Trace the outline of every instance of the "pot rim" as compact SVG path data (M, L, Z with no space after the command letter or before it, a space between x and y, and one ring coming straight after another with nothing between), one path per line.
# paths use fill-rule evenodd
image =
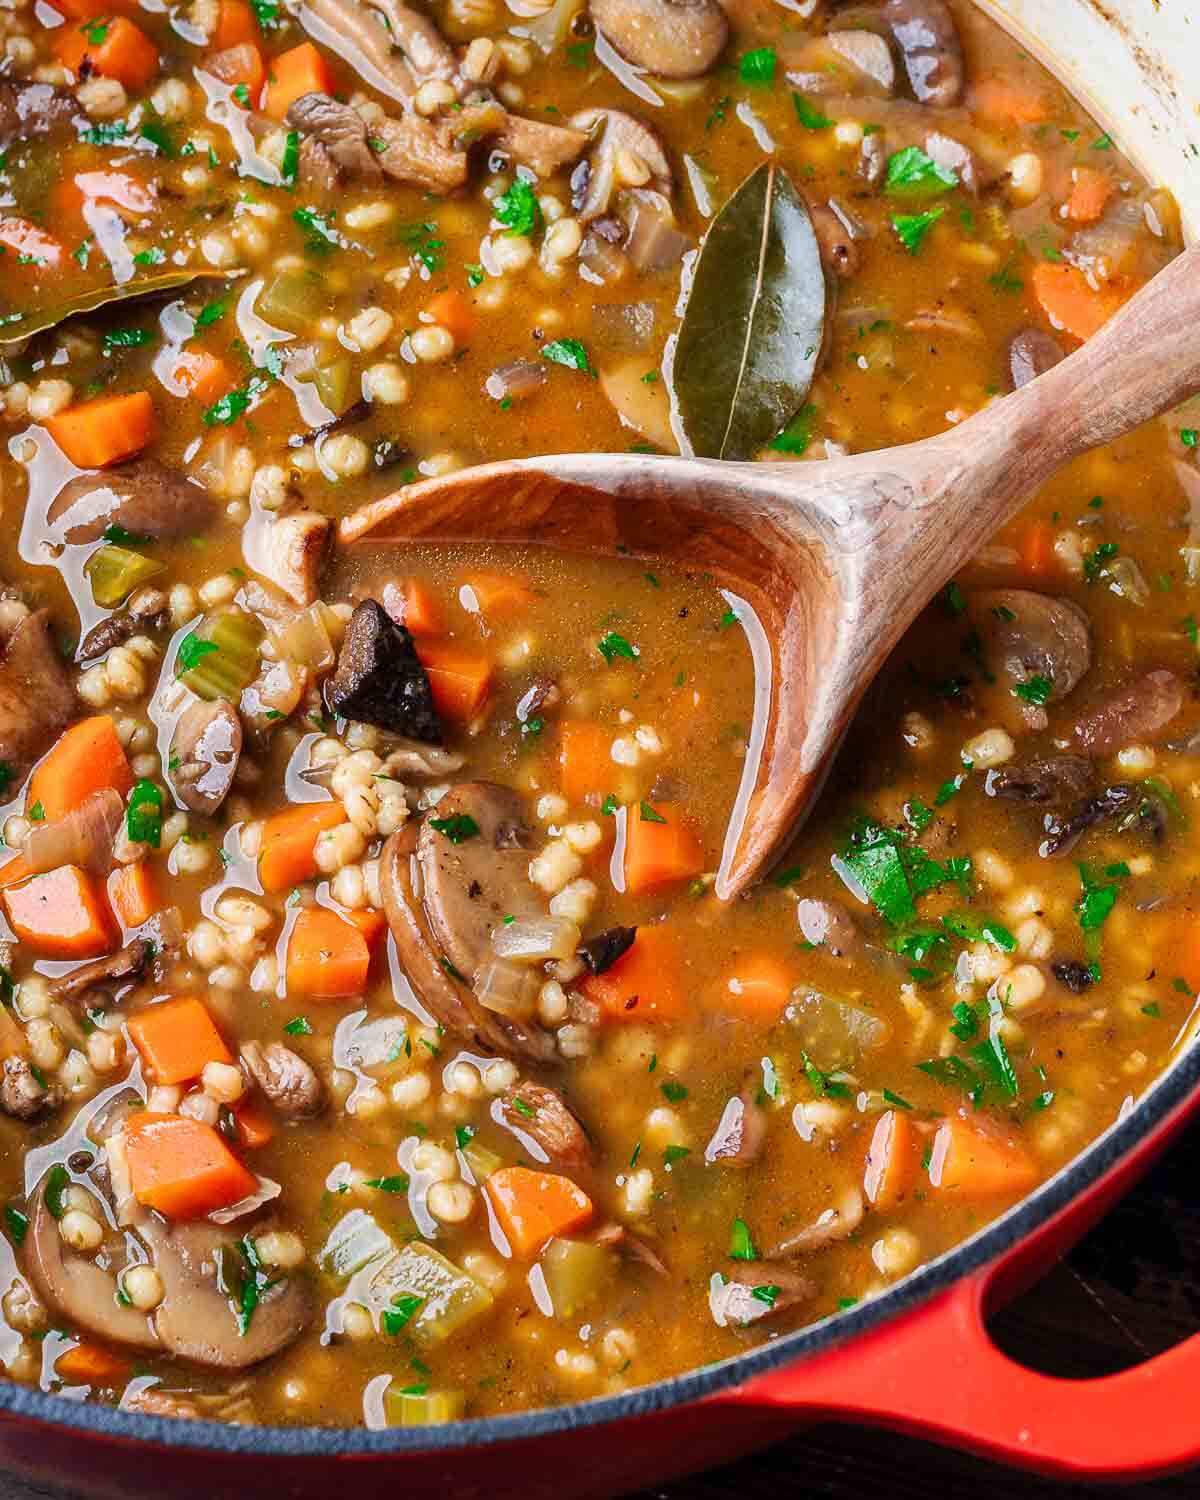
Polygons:
M1068 1207L1151 1140L1173 1113L1200 1099L1200 1047L1188 1039L1179 1057L1134 1106L1044 1184L988 1225L876 1297L740 1355L613 1396L493 1417L471 1419L436 1427L370 1429L359 1427L229 1425L214 1421L163 1417L71 1400L12 1382L0 1381L0 1414L95 1436L217 1454L274 1457L384 1457L417 1452L442 1452L520 1442L650 1415L716 1395L792 1363L816 1355L900 1317L990 1263Z

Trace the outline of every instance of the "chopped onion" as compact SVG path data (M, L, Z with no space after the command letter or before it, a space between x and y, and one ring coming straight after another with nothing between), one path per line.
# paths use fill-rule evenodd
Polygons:
M68 815L53 822L33 824L25 845L24 853L32 873L43 873L71 863L98 875L105 875L112 869L114 840L120 827L124 811L123 801L115 790L108 788L92 794Z
M211 1221L222 1225L227 1224L254 1211L280 1196L282 1189L279 1183L267 1178L259 1176L258 1181L258 1190L226 1208L213 1210L208 1216Z
M1105 577L1110 590L1134 604L1144 606L1150 597L1150 588L1140 567L1133 559L1123 556L1118 556L1105 564Z
M497 956L518 964L540 964L549 959L569 959L575 954L581 939L580 930L576 924L563 917L518 919L493 929L491 939L493 949Z
M690 238L675 227L669 204L659 194L642 190L636 190L629 195L637 200L631 212L629 235L625 248L630 260L640 270L665 270L677 265L691 244Z
M487 377L485 383L486 394L496 401L519 400L536 393L545 383L548 377L546 367L529 360L517 360L494 369Z
M534 1015L542 978L534 969L519 966L500 958L485 964L476 979L474 987L476 997L485 1008L517 1020L528 1020Z
M322 601L317 601L271 631L280 657L315 671L325 671L333 666L336 656L330 636L328 621L330 610Z

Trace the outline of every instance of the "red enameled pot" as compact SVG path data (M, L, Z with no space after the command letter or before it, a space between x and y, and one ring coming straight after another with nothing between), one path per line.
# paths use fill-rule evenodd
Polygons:
M1133 1369L1092 1381L1060 1380L1028 1371L998 1352L985 1330L987 1312L1031 1283L1129 1189L1200 1106L1200 1049L1193 1046L1123 1119L1037 1192L982 1232L870 1302L716 1366L610 1399L429 1429L255 1428L157 1418L69 1401L0 1381L0 1465L24 1476L119 1500L243 1500L263 1485L272 1495L323 1500L350 1484L360 1496L395 1492L451 1500L566 1500L570 1497L608 1497L721 1463L813 1422L839 1420L884 1426L1048 1474L1083 1479L1147 1479L1200 1461L1200 1425L1192 1396L1200 1376L1200 1334Z

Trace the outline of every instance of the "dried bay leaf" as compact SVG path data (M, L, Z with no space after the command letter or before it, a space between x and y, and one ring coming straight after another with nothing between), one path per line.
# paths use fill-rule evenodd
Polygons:
M177 269L134 278L123 284L109 284L80 294L61 303L24 314L16 312L0 316L0 353L75 316L127 301L180 289L200 280L226 279L242 273L216 271L209 267Z
M746 459L768 443L806 401L825 337L828 293L817 240L805 203L785 173L771 162L762 164L739 186L710 227L692 272L683 319L664 371L670 383L673 421L680 434L682 451L704 457Z

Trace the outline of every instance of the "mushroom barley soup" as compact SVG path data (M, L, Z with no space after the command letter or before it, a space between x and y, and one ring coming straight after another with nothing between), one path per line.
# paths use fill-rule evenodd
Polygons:
M1060 360L1178 251L1177 212L1049 75L967 4L646 0L212 0L143 7L132 0L17 0L0 14L2 490L0 756L3 784L0 1356L10 1379L134 1410L244 1422L423 1424L599 1396L730 1355L870 1297L1013 1204L1119 1116L1172 1057L1200 987L1197 876L1200 403L1074 464L934 602L870 694L817 813L774 876L732 904L712 890L756 709L747 612L713 580L643 559L445 546L339 547L337 519L406 483L483 460L578 449L675 451L788 463L908 441L954 423Z

